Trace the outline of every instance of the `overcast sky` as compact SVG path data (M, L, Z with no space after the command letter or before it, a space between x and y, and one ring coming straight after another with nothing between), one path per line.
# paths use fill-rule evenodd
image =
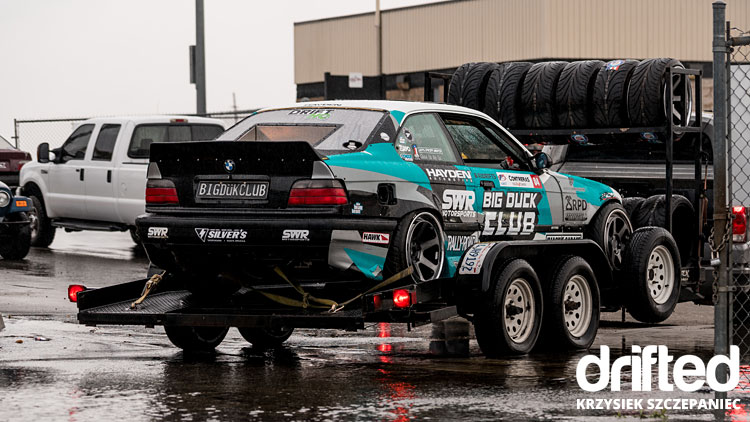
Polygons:
M0 134L9 140L13 134L13 119L64 118L121 114L184 113L195 112L195 87L189 83L188 46L195 43L195 2L190 0L0 0ZM231 110L234 91L239 109L284 104L295 100L293 65L293 22L374 11L376 0L246 0L205 0L207 106L208 112ZM432 2L436 0L381 0L381 8L386 9Z

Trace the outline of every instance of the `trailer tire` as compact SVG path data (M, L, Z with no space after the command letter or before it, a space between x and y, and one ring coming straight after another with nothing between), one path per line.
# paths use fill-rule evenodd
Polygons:
M629 292L626 307L631 316L640 322L649 323L658 323L667 319L675 309L680 295L680 259L676 244L670 233L661 227L644 227L635 231L626 253L626 265L622 275L624 283L630 283L632 287Z
M479 308L474 316L475 333L481 350L486 357L495 358L506 355L526 354L535 346L542 325L543 307L542 290L536 273L529 263L522 259L513 259L506 262L499 270L489 290L480 302Z
M173 345L182 349L187 352L209 352L214 350L224 339L228 331L228 327L198 327L172 326L166 325L164 328L167 336Z
M639 62L635 60L615 60L602 65L596 78L592 99L593 118L595 126L604 127L629 127L627 100L627 91L630 79L635 68Z
M586 349L593 343L599 327L600 303L598 284L593 271L585 259L579 256L563 256L557 261L551 274L551 279L545 290L545 302L546 310L539 343L543 348Z
M391 239L391 246L387 256L384 268L384 279L407 268L413 266L414 270L412 277L416 282L431 280L440 277L446 258L445 247L445 235L439 219L431 213L426 211L417 211L409 214L400 221ZM425 244L432 243L432 233L437 244L426 249L422 249ZM432 252L432 248L436 248L433 259L422 252L428 250ZM418 234L416 228L424 224L425 229ZM428 261L430 265L434 264L436 268L429 268ZM414 265L416 261L419 265Z
M560 75L556 90L555 98L557 114L557 120L561 127L576 128L585 128L590 126L591 119L591 107L594 84L603 62L598 60L569 62L563 69Z
M0 256L7 260L19 260L25 258L29 251L31 240L31 229L29 224L25 224L20 228L17 236L9 242L0 242ZM14 215L12 214L12 218L5 221L28 221L28 216L23 212Z
M672 58L655 58L643 61L635 67L628 85L627 100L629 121L634 126L659 126L665 124L673 112L672 105L666 106L665 90L667 85L671 86L671 81L667 81L669 67L685 68L680 61ZM689 116L692 108L691 101L688 101L688 110L685 111ZM692 91L688 87L689 95L692 96Z
M634 221L635 216L638 212L642 204L646 199L642 197L628 197L623 199L622 204L630 218L632 224L637 228Z
M36 195L30 195L29 197L32 203L32 210L29 214L29 218L31 222L31 246L40 247L48 247L53 241L55 236L56 228L52 226L50 220L47 216L44 204Z
M618 270L623 267L623 258L627 243L632 235L633 229L632 225L625 209L618 203L613 201L607 203L600 208L597 213L591 221L584 232L586 237L593 240L601 247L605 254L610 265L613 269Z
M491 74L494 70L499 68L499 65L495 63L479 62L477 63L466 63L459 67L454 73L449 84L448 103L466 107L481 111L484 107L486 87Z
M291 336L294 330L295 329L283 327L276 330L272 330L267 328L251 327L239 327L238 330L243 338L250 343L255 348L261 349L278 348Z
M552 62L542 62L534 64L525 75L522 87L522 111L525 127L530 128L546 128L556 126L556 109L555 98L559 77L568 62L558 61Z
M520 114L521 90L522 83L525 76L532 64L528 62L510 62L501 64L498 68L494 69L491 74L485 91L484 112L501 124L504 128L515 128L522 124L522 119Z
M694 209L690 201L685 197L681 195L673 195L671 203L672 213L672 225L680 230L673 230L674 234L674 239L678 247L680 257L682 262L687 262L690 257L693 244L693 240L697 234L695 214ZM666 195L655 195L645 199L633 217L633 223L636 228L655 226L658 227L664 227L666 220Z

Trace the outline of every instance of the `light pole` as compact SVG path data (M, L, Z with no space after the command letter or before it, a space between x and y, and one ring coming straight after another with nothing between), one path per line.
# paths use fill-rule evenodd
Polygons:
M196 111L198 115L206 115L206 85L205 62L204 24L204 0L196 0L196 44L194 58L194 82L196 87L197 97L197 106Z

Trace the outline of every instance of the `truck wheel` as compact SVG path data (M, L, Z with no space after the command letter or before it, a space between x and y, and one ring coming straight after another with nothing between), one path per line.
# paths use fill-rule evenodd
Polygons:
M499 65L495 63L478 62L480 63L465 63L456 70L451 78L448 95L448 104L454 104L478 110L484 109L484 100L486 87L490 76L493 70L497 69Z
M631 224L635 225L635 229L637 226L634 221L636 215L641 206L645 199L646 198L640 197L629 197L623 198L623 202L622 204L625 209L627 214L631 220Z
M536 63L530 68L525 76L522 87L522 99L521 103L523 111L524 126L528 128L547 128L552 127L556 124L555 103L555 96L559 77L567 63L562 61Z
M586 349L594 342L599 326L599 306L600 302L598 284L592 269L584 259L578 256L565 256L560 259L555 266L550 283L545 293L545 303L548 309L545 315L540 342L549 348Z
M511 62L502 64L497 68L492 71L485 91L484 112L494 119L503 126L507 128L515 128L522 125L522 119L519 113L521 97L521 85L526 74L532 64L528 62Z
M515 355L528 353L535 346L541 326L543 302L540 284L536 273L529 263L522 259L513 259L504 264L490 289L480 304L474 320L476 337L480 347L485 356L494 358L505 355Z
M694 210L692 204L686 197L679 195L673 195L671 203L672 213L672 226L679 230L673 230L674 234L673 236L678 248L680 256L682 262L687 262L690 258L694 240L697 235L696 220ZM666 195L655 195L646 199L634 215L632 219L634 226L637 228L654 226L659 227L664 227L666 220Z
M10 243L0 243L0 256L7 260L19 260L24 258L29 252L31 239L31 230L30 225L27 224L20 228L17 236ZM17 213L11 221L28 221L28 216L24 213Z
M439 278L445 259L445 236L439 221L434 215L428 212L414 212L402 219L392 237L391 246L385 266L386 277L409 267L415 268L412 276L415 281L425 281Z
M602 65L595 81L592 101L593 117L595 125L601 127L627 127L629 123L627 104L627 89L633 71L639 62L635 60L615 60Z
M624 251L632 233L633 229L629 218L623 206L616 202L610 202L601 207L586 229L586 237L595 241L603 250L612 268L618 270L622 268Z
M187 351L213 351L224 339L228 331L228 327L196 327L174 326L164 326L165 331L169 339L175 346Z
M600 68L604 63L598 60L590 60L586 61L578 61L567 64L560 75L556 90L557 120L562 127L579 128L589 127L591 118L591 100L593 92L593 86Z
M645 227L635 231L626 253L623 280L631 285L628 300L626 307L633 318L644 323L657 323L666 320L673 312L679 299L680 289L680 260L676 244L669 232L659 227Z
M35 196L31 194L30 199L32 203L32 209L29 213L30 226L31 230L31 246L40 247L48 247L52 242L54 240L56 228L52 226L50 221L48 218L42 201Z
M253 345L253 347L261 349L276 348L282 345L293 333L294 329L284 327L275 329L267 328L250 327L238 328L238 329L243 338Z
M666 123L669 116L677 123L683 113L689 117L692 110L692 98L687 103L687 110L676 109L671 105L666 103L666 90L672 88L671 81L667 80L669 67L684 68L680 61L669 58L655 58L642 61L634 70L629 82L627 95L628 113L630 121L633 126L658 126ZM688 85L687 94L692 97L692 91Z

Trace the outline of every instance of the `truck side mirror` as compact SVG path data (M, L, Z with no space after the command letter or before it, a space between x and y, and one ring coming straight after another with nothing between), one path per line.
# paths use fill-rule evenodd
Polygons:
M50 161L49 152L49 144L45 142L45 143L40 144L37 148L37 159L39 163L47 163Z
M545 169L550 167L552 163L550 157L544 152L537 152L533 157L535 167L539 170Z

